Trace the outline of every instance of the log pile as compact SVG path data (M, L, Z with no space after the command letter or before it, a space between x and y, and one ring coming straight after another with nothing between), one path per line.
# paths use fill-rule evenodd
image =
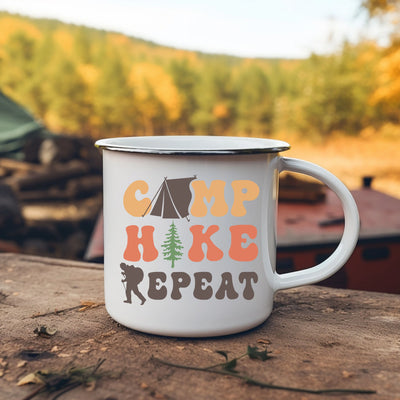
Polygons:
M75 259L82 259L92 230L102 206L102 166L101 155L91 139L65 136L54 136L47 138L34 138L26 143L23 160L0 158L0 251L9 251Z

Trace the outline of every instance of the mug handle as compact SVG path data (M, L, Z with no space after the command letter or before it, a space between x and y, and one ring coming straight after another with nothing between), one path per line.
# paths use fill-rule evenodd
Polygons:
M287 171L302 173L313 177L324 183L335 192L341 201L344 212L344 217L345 221L344 230L341 240L335 251L324 261L317 265L306 269L282 274L274 273L274 291L315 283L330 277L344 265L351 255L357 243L360 226L360 222L358 210L355 202L351 194L344 184L334 175L318 165L302 160L292 158L280 157L278 172Z

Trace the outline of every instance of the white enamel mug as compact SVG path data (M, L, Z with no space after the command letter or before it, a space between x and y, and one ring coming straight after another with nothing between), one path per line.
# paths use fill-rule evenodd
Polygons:
M279 152L289 149L289 144L278 140L234 137L178 136L129 137L100 140L95 144L103 150L104 176L104 274L106 309L113 319L126 326L144 332L168 336L195 337L225 335L247 330L260 324L267 319L272 310L274 293L278 290L316 283L330 276L343 266L353 251L359 235L359 217L356 205L350 193L340 180L324 169L314 164L297 159L281 157ZM299 172L319 179L335 192L342 202L345 219L344 233L339 245L330 257L318 265L307 269L283 274L276 273L276 221L279 173L283 171Z

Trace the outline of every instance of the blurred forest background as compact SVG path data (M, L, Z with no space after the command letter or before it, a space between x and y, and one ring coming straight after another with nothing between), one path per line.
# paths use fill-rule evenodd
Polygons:
M289 141L293 148L288 155L304 158L320 164L334 172L351 187L359 186L359 178L364 175L376 175L377 188L400 197L400 38L399 34L400 2L391 0L368 0L359 5L369 12L370 18L380 18L392 27L392 39L385 48L373 42L360 40L357 44L344 43L338 53L327 55L312 54L309 58L299 60L277 59L251 59L222 55L214 55L165 47L122 34L62 23L54 20L36 19L0 12L0 90L25 107L51 131L95 138L132 135L175 134L241 135L278 138Z

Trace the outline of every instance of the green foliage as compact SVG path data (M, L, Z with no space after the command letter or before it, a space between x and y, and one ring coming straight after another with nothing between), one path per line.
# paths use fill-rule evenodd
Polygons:
M197 105L197 100L195 94L195 89L199 76L192 66L191 68L188 60L174 60L170 63L169 70L174 83L180 94L182 102L182 106L180 115L174 125L174 131L177 133L184 133L193 132L194 127L191 123L191 117L195 112Z
M327 56L312 55L306 60L244 59L237 57L199 53L169 48L119 34L47 20L34 19L0 12L0 89L27 108L47 125L50 130L74 134L89 134L96 138L125 135L180 134L194 133L267 136L286 131L297 131L307 135L326 137L337 130L353 135L370 126L378 127L388 121L399 122L399 76L397 68L400 51L398 43L393 42L390 53L386 54L373 43L344 44L340 52ZM389 2L373 0L362 3L365 8L384 10Z
M49 76L53 84L49 86L46 94L48 107L47 112L51 114L61 128L68 132L76 132L85 127L85 123L90 114L90 106L86 95L87 89L81 77L77 71L75 65L67 58L60 57L54 64Z
M373 62L367 65L370 69L362 69L360 63L360 56L364 51L361 46L355 47L345 44L341 53L337 55L327 56L321 56L313 55L304 65L305 70L308 71L307 77L304 81L303 92L304 101L302 110L305 121L304 130L314 130L325 137L334 131L345 131L350 134L359 132L364 126L373 123L371 108L369 104L369 99L373 89L373 79L367 74L373 67Z
M237 115L236 122L237 131L249 134L255 134L260 136L267 135L270 131L273 118L273 105L274 103L271 91L271 86L267 75L262 69L255 65L251 65L241 71L236 81L236 91L237 95L236 106L236 111Z
M29 83L33 76L36 41L21 31L16 32L11 34L5 43L3 49L4 55L1 66L1 84L6 86L12 91L16 93L19 100L23 98L29 90L28 88Z
M234 117L234 94L232 80L232 70L221 60L216 59L207 62L201 70L199 79L195 88L195 92L197 107L191 118L191 122L197 131L212 134L222 134L231 130L232 124Z
M95 83L93 101L94 114L98 118L95 122L96 127L99 131L106 130L112 135L117 136L128 134L133 127L135 121L134 102L133 92L129 88L126 74L121 61L116 54L109 54L103 61L100 71L99 77Z
M182 243L177 232L176 226L173 221L170 226L169 231L166 236L166 239L162 245L164 249L163 254L165 260L171 261L171 268L174 268L175 264L175 261L179 260L183 254L181 250L183 249Z

